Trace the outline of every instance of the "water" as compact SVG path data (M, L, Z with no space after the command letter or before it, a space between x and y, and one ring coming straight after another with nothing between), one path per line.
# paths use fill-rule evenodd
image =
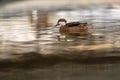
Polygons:
M117 17L117 15L120 11L119 9L102 9L98 10L80 10L71 12L68 16L63 14L67 14L70 12L63 12L52 13L52 15L56 14L57 15L51 17L53 17L54 18L49 20L54 22L51 23L53 24L48 27L41 27L39 33L39 38L40 39L36 40L36 31L35 27L31 27L30 22L29 24L28 16L14 17L13 17L6 19L1 19L0 24L0 53L1 51L0 57L1 61L0 62L0 79L5 80L22 80L20 79L27 80L25 79L34 80L75 80L95 80L99 80L103 79L108 80L119 80L119 76L120 70L119 72L120 67L119 63L120 59L120 30L120 25L119 21L120 19L119 14ZM69 37L67 41L63 38L59 41L57 36L60 36L59 29L59 27L54 26L55 22L58 19L64 15L64 17L71 20L75 20L86 21L90 24L89 28L89 32L93 35L95 36L90 39L82 39L79 37ZM102 36L103 37L98 37L98 36Z

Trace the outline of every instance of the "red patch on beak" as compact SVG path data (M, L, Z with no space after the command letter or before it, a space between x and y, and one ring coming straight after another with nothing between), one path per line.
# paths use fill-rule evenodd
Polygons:
M56 26L60 25L58 21L57 24L54 26Z

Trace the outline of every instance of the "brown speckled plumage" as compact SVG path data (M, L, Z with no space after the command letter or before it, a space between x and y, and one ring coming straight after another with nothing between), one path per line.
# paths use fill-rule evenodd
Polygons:
M88 34L88 24L86 23L74 22L70 22L72 23L68 23L64 26L61 26L59 30L60 33L66 35L75 35L84 36Z

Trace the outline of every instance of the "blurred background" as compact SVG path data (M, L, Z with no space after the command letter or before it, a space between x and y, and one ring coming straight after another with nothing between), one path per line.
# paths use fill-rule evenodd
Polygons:
M73 79L80 80L119 80L120 67L119 63L120 59L120 0L59 0L61 1L55 0L0 0L0 71L0 79L5 80L28 80L26 79L33 80L75 80ZM59 32L59 27L55 26L57 22L61 18L65 18L69 22L73 22L77 21L82 22L88 22L88 31L93 37L89 39L82 39L79 37L71 37L67 39L67 42L63 37L60 42L57 37L62 35Z
M86 45L87 45L87 48L90 48L90 46L88 47L89 44L93 44L93 46L96 46L95 44L98 44L98 43L106 43L104 45L103 44L97 45L100 46L101 45L101 46L103 45L104 46L106 44L106 46L109 45L107 49L110 49L108 51L112 51L114 47L116 49L119 50L120 47L119 34L120 27L119 26L120 17L119 14L120 14L119 0L114 0L97 1L97 0L75 0L75 1L72 1L72 0L62 0L58 2L58 1L55 0L1 0L0 4L1 4L1 7L0 7L0 28L1 45L1 53L24 53L24 51L26 52L30 52L33 51L34 52L34 48L36 53L36 46L40 48L37 48L39 54L39 52L42 53L42 51L40 51L47 48L47 49L50 49L50 51L45 51L43 54L46 54L50 52L52 53L55 53L55 52L51 52L52 50L51 50L52 48L56 48L55 50L60 50L61 48L59 48L62 43L62 47L63 45L66 45L67 47L71 47L72 45L71 44L78 44L78 45L74 46L75 49L77 46L81 47L81 45L79 44L84 43L85 45L83 45L85 47L85 49L82 50L86 50ZM69 22L79 21L79 22L87 22L89 24L89 30L88 30L92 35L96 35L96 37L98 36L104 36L104 39L96 39L96 38L93 38L93 40L83 40L83 42L80 42L81 40L79 40L77 41L78 43L75 43L76 41L75 38L73 39L68 40L68 45L70 41L70 45L68 46L66 44L64 44L65 41L61 43L58 41L56 36L60 35L59 28L58 28L55 26L59 18L65 18ZM18 49L21 49L22 48L22 46L27 46L23 48L24 50L18 51ZM24 44L24 42L29 42L29 44ZM101 47L106 50L106 48L103 47ZM82 49L78 49L80 52ZM48 46L51 46L49 48L47 48ZM43 47L46 46L47 43L47 47ZM58 47L58 49L55 46L57 46ZM20 47L20 48L17 48L17 47ZM29 49L30 47L31 49ZM55 44L55 45L52 45Z

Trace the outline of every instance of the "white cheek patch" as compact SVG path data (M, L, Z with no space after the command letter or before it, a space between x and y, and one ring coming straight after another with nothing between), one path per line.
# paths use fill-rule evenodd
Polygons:
M60 25L63 26L67 23L64 22L59 22Z

